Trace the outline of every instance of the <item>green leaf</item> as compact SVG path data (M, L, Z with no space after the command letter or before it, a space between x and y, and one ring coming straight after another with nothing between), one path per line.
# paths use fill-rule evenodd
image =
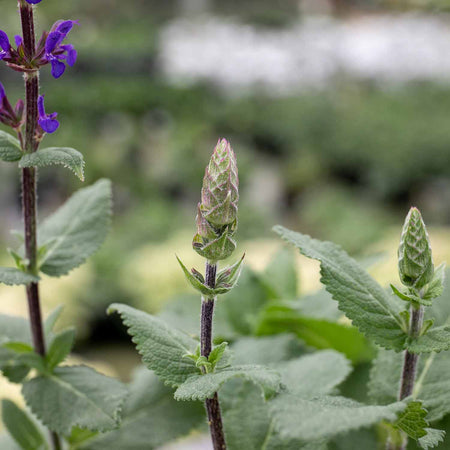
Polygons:
M9 434L1 434L0 437L0 448L3 450L21 450L21 446L20 448Z
M52 165L61 165L70 170L82 181L84 181L84 162L83 155L78 151L72 148L62 147L64 148L53 147L38 150L37 152L24 154L20 160L19 165L20 168L33 167L44 167Z
M165 444L175 440L180 437L186 435L192 430L200 426L205 420L205 413L204 406L197 402L178 402L173 399L173 391L158 380L157 376L142 366L136 373L129 388L129 394L123 409L123 418L120 428L97 436L80 446L80 450L129 450L146 449L150 450L160 448Z
M428 411L427 420L433 422L441 419L450 412L450 380L448 376L450 372L450 352L443 352L438 354L434 353L422 356L419 360L419 364L413 394L413 398L421 401L425 409ZM398 388L403 362L403 355L395 353L391 351L380 350L378 356L374 361L371 371L369 385L369 394L374 401L384 404L389 403L396 400L398 393Z
M321 281L339 304L340 308L360 331L379 345L386 348L401 351L404 347L408 335L402 330L403 323L399 315L401 309L379 284L354 260L338 246L330 242L323 242L313 239L309 236L294 232L277 225L274 230L285 240L291 243L299 249L301 253L310 258L320 261L321 269Z
M350 363L346 358L339 353L332 350L324 350L308 355L303 356L281 364L277 366L282 378L282 382L292 394L301 396L303 398L308 398L319 395L331 393L335 387L345 380L352 370Z
M218 392L223 384L234 378L243 378L252 382L260 386L265 398L269 398L280 390L280 375L275 371L262 366L248 365L243 365L217 370L212 373L191 375L184 383L179 386L174 395L176 400L203 400L213 397L215 392Z
M59 318L64 308L64 305L60 305L51 311L47 317L44 322L44 333L46 337L47 343L47 345L51 345L51 341L52 341L54 337L53 330L57 321Z
M326 446L318 444L303 444L297 440L282 439L274 429L273 422L269 415L268 405L263 398L258 387L249 382L244 382L234 392L233 401L228 408L224 409L223 417L227 448L230 450L294 450L321 449L325 450Z
M60 276L81 265L89 257L99 249L106 237L110 226L112 202L111 181L103 179L91 186L78 191L56 212L42 223L38 230L38 240L40 246L51 242L43 259L40 261L41 265L40 270L50 276Z
M283 248L275 254L261 275L263 281L271 291L273 299L274 298L286 300L291 299L295 299L297 296L297 276L295 258L290 248Z
M436 447L444 440L445 436L445 431L431 428L427 428L424 430L428 433L423 437L419 438L418 441L420 447L426 450Z
M169 327L165 322L158 318L123 304L113 304L108 308L108 313L115 312L119 313L125 326L128 328L128 332L132 337L138 351L142 357L142 361L147 368L154 371L164 381L173 387L177 387L187 380L190 375L196 375L200 372L192 360L183 356L195 352L198 342L179 330Z
M431 306L432 302L431 301L412 294L406 294L402 292L392 284L390 284L390 286L394 294L399 298L404 301L412 303L416 303L420 304L424 306Z
M423 335L413 339L409 339L406 346L408 350L412 353L422 353L439 352L444 351L450 349L450 325L443 325L445 326L431 328Z
M217 365L224 355L225 351L227 350L228 344L227 342L222 342L222 343L214 347L211 352L208 358L208 360L212 365L213 369L214 369L216 365Z
M292 306L287 302L278 302L273 304L269 304L261 313L259 317L259 323L256 331L257 335L276 334L286 332L293 332L308 345L320 349L325 349L330 348L343 353L354 362L357 363L371 360L373 357L373 349L371 345L363 335L353 326L326 320L303 316L301 310Z
M33 282L35 283L39 282L40 278L36 276L26 273L16 268L4 267L0 267L0 283L2 283L10 286L15 285L25 285L29 284Z
M82 366L56 368L51 375L39 376L28 381L23 386L23 394L28 405L36 416L53 431L63 435L69 434L72 428L77 426L93 430L106 431L116 427L120 417L120 411L127 392L124 386L119 381L102 375L90 368ZM61 409L60 405L67 405Z
M200 292L202 294L208 297L215 297L216 293L214 289L210 288L203 283L193 274L187 269L180 259L176 256L177 260L181 267L186 278L193 288Z
M0 131L0 160L7 162L12 162L20 160L23 154L19 142L16 138L9 134L3 131Z
M395 421L398 413L406 407L404 403L397 403L385 406L373 406L365 405L350 399L342 397L323 396L312 399L305 399L301 397L289 394L280 394L271 403L271 413L275 423L275 428L283 438L296 439L307 441L330 438L342 433L373 425L383 420Z
M438 297L442 295L444 289L445 277L445 272L446 264L442 263L435 269L432 281L427 285L425 287L423 295L423 299L433 299Z
M216 285L215 291L219 293L226 293L235 287L240 277L242 270L242 263L244 259L245 255L244 253L240 260L230 266L226 267L219 272L217 276Z
M2 416L3 422L9 433L17 443L24 450L44 450L48 449L47 442L36 424L26 412L19 408L16 404L9 400L2 400Z
M425 419L427 415L427 411L422 408L422 403L415 401L408 403L408 404L406 409L400 413L397 419L393 424L394 427L398 428L404 432L410 437L416 440L426 435L428 433L424 429L429 425Z
M67 357L71 350L74 344L75 340L76 332L75 328L69 328L55 335L53 340L45 357L48 369L52 370L62 362Z
M253 337L245 337L238 340L232 344L231 348L233 355L233 363L237 365L244 364L273 365L278 366L278 364L299 356L303 350L299 341L296 337L290 334L278 334L273 336Z

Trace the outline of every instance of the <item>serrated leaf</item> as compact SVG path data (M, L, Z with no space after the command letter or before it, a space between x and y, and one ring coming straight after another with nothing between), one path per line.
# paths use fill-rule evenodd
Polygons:
M442 263L435 269L432 281L427 285L425 287L423 295L423 299L433 299L438 297L442 295L444 288L445 276L445 272L446 264Z
M59 318L64 308L64 306L63 305L59 305L49 313L44 322L44 333L46 337L47 343L47 345L51 345L51 341L52 341L54 337L53 330L57 321Z
M26 273L16 268L6 267L0 267L0 283L2 283L10 286L15 285L26 285L34 282L35 283L39 282L40 278L36 276Z
M26 412L19 408L16 404L9 400L4 399L2 402L2 418L5 426L9 433L17 443L24 450L47 450L48 448L47 442L36 424Z
M261 395L259 388L250 382L244 382L234 393L234 400L232 404L224 410L223 416L225 435L228 449L231 450L301 450L311 450L326 449L326 445L322 444L304 444L296 440L282 439L274 429L272 421L269 415L268 406Z
M67 357L71 350L74 344L75 340L76 330L73 328L69 328L55 335L45 357L48 369L52 370L62 362Z
M22 390L25 400L32 411L41 421L53 431L63 435L69 434L72 428L76 426L93 430L106 431L116 427L120 417L120 411L127 392L124 386L119 381L105 376L88 367L83 366L57 367L51 375L39 376L25 383ZM61 409L60 405L68 406Z
M19 162L19 167L23 168L30 167L44 167L52 165L61 165L70 170L82 181L84 181L84 162L83 155L78 151L72 148L62 147L53 147L42 149L32 153L27 153L23 155Z
M354 260L338 246L330 242L321 242L303 234L294 232L277 225L274 230L285 240L297 247L303 255L319 261L321 266L321 281L339 304L340 308L360 331L379 345L386 348L400 351L404 348L407 336L402 327L402 321L399 315L400 309L398 305L374 279Z
M129 394L123 409L123 418L120 428L107 433L101 434L81 445L80 450L129 450L146 449L150 450L158 448L182 436L187 435L191 430L200 426L205 419L205 412L204 407L201 403L193 402L178 402L173 399L173 391L158 380L157 376L142 366L134 377L129 389Z
M307 441L331 438L342 433L373 425L383 420L392 421L396 420L397 414L403 410L406 405L400 402L385 406L379 406L365 405L350 399L342 397L323 396L312 399L306 399L289 394L281 394L271 401L271 413L275 423L275 428L283 438L297 439Z
M422 408L422 404L416 401L412 401L407 405L406 409L399 414L397 420L393 424L393 426L398 428L404 432L410 437L416 440L426 435L428 433L424 429L429 425L425 419L427 415L427 411Z
M110 225L112 202L111 181L103 179L94 184L77 192L60 208L54 214L44 221L38 229L38 240L40 246L52 242L49 246L44 258L41 262L40 270L48 275L57 277L66 274L83 263L94 253L99 249L106 237Z
M156 373L164 381L173 387L177 387L188 379L192 375L196 375L200 372L192 360L183 356L194 352L199 343L186 334L166 324L163 320L123 304L114 304L109 307L108 312L116 312L121 316L122 320L133 340L145 366Z
M412 353L422 353L439 352L444 351L450 349L450 325L445 325L440 327L435 327L428 330L426 334L423 335L416 338L412 338L407 341L406 348Z
M222 342L222 343L214 347L211 352L208 358L208 361L212 364L213 368L217 365L224 355L225 351L227 350L228 344L227 342Z
M203 400L213 397L215 393L219 391L223 384L234 378L242 378L246 380L251 381L260 387L265 398L269 398L279 391L281 387L280 382L280 375L275 371L262 366L250 365L244 365L221 369L211 373L195 375L191 375L184 383L179 386L174 395L176 400Z
M287 302L278 302L273 304L269 304L259 315L259 322L255 333L259 335L272 334L287 332L294 333L307 344L318 349L325 349L330 348L343 353L354 362L357 363L371 360L373 357L373 348L364 336L355 327L333 321L303 316L302 310L292 306Z
M19 142L16 138L9 134L3 131L0 131L0 160L7 162L14 162L20 160L23 154Z
M445 435L445 431L431 428L427 428L424 430L428 433L426 435L418 439L418 444L419 442L420 447L426 450L437 447L440 443L444 441Z
M272 258L262 274L261 275L262 280L270 290L273 298L281 299L285 300L297 298L297 274L295 264L295 258L290 248L281 248Z

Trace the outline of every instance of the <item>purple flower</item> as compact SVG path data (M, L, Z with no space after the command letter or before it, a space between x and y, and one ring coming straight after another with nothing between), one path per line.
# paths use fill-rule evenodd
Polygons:
M15 108L13 109L8 99L3 85L0 82L0 123L10 126L16 129L20 127L22 123L23 113L23 108L24 104L22 100L18 101Z
M3 100L6 96L6 93L4 87L0 81L0 107L3 102Z
M47 38L45 45L45 58L46 62L50 62L52 67L51 72L54 78L58 78L62 76L66 68L65 62L71 67L75 64L77 57L77 52L72 44L62 44L62 43L75 24L79 23L76 21L68 20L64 21L60 20L54 24Z
M4 31L0 30L0 60L2 60L7 57L10 57L10 51L11 47L9 39L7 35Z
M25 0L30 4L37 4L41 2L43 0Z
M45 114L44 101L44 96L40 95L38 99L38 116L39 116L38 120L39 124L44 132L51 133L55 132L58 128L60 124L56 118L58 114L56 112L49 114Z

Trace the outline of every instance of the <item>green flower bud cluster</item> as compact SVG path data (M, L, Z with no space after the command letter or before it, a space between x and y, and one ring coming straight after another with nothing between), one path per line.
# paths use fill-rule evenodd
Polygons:
M405 221L401 236L400 244L398 252L398 261L399 273L402 284L411 288L420 289L433 280L434 272L434 267L430 243L427 231L421 215L418 209L414 207L410 209Z
M238 186L239 185L237 164L235 154L226 138L218 141L210 161L206 168L201 195L201 201L198 205L197 216L197 232L193 239L193 247L198 254L212 262L225 259L231 255L236 247L233 236L237 228L238 201L239 197Z

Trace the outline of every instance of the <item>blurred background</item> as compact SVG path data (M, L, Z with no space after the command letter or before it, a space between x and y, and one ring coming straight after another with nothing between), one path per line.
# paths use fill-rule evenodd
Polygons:
M396 279L395 252L403 219L411 203L420 208L429 227L438 264L450 253L450 60L450 2L446 0L187 0L106 0L66 2L47 0L37 8L38 33L60 18L80 20L68 38L79 51L79 61L60 80L52 80L47 66L42 71L41 82L48 112L58 111L61 128L46 139L45 145L71 146L81 151L86 158L87 185L103 176L112 179L116 193L113 229L103 249L85 266L60 280L45 279L41 286L45 313L62 302L66 305L62 322L79 327L76 354L126 378L138 360L120 324L105 315L106 306L113 302L125 302L156 313L168 299L189 289L175 260L175 252L189 264L202 264L191 248L195 215L205 166L219 136L230 140L237 154L241 184L240 221L237 239L251 266L260 270L280 245L270 230L277 223L338 243L355 256L387 250L388 258L378 273L384 282ZM9 230L21 227L19 173L13 165L0 165L0 237L1 249L18 245ZM48 168L40 171L39 201L41 218L56 209L81 183L64 170ZM27 314L23 289L0 287L0 312L10 314ZM11 35L20 33L15 1L2 1L1 28ZM23 94L21 76L0 66L0 78L13 102ZM318 288L317 266L302 259L299 265L303 293ZM0 250L0 263L11 265L6 250Z

